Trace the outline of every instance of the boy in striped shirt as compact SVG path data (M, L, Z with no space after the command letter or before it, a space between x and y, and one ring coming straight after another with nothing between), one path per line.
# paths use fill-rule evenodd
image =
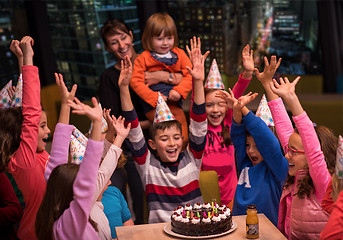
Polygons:
M121 75L118 82L120 89L121 103L126 123L131 123L131 129L128 136L129 146L132 152L146 192L149 209L149 223L165 222L170 221L170 216L173 210L179 205L183 205L189 203L203 202L199 186L199 173L206 140L207 122L205 107L205 101L203 85L204 77L204 62L209 52L201 56L200 43L200 39L193 38L190 42L191 44L191 51L187 45L187 50L193 63L193 69L187 68L193 79L193 88L192 103L190 115L189 138L189 143L185 151L182 151L182 139L181 124L176 120L174 120L162 97L160 99L165 108L163 113L157 106L154 123L150 130L150 134L151 138L148 142L153 151L149 151L130 98L129 87L131 76L132 67L129 58L125 58L122 62L122 66Z

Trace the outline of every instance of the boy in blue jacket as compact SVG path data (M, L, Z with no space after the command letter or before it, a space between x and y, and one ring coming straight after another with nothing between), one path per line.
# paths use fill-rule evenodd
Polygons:
M232 91L230 93L222 94L223 98L233 102L233 120L231 134L232 141L236 151L236 159L237 169L240 174L234 200L233 211L233 215L241 215L246 214L247 205L251 204L255 204L259 213L264 213L275 226L277 227L279 202L281 196L283 183L287 176L288 172L288 161L284 157L277 139L271 130L261 118L254 115L245 105L251 102L257 95L257 93L253 94L250 93L237 99L234 98Z

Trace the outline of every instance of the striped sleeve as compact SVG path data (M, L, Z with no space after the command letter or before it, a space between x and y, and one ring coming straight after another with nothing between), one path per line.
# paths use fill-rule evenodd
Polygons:
M131 123L131 128L127 138L129 140L126 143L133 155L135 161L140 165L141 165L145 164L148 151L147 145L140 125L138 119L136 111L134 109L131 111L123 111L123 115L125 118L125 125L126 127L128 123Z
M207 119L205 107L205 103L198 105L197 104L193 102L190 114L189 138L189 148L195 159L200 159L202 158L205 147L206 142L207 124Z

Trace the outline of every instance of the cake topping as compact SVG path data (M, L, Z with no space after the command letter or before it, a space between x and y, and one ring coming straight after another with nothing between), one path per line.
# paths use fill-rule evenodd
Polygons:
M199 203L195 203L193 207L193 209L200 210L202 207L203 206Z
M223 211L224 207L225 208L227 207L224 205L222 205L217 208L221 211Z
M192 210L192 206L190 204L186 204L185 209L187 211L191 211Z
M207 216L205 215L202 220L202 222L206 223L210 223L211 221L211 219Z
M225 214L224 213L220 213L219 216L221 219L226 219L227 218Z
M207 209L207 210L211 208L212 208L211 204L207 202L206 201L203 205L203 208Z
M182 221L182 216L178 214L174 217L174 220L178 222Z
M187 216L183 216L181 220L181 221L185 223L189 222L189 218Z
M214 222L219 222L221 219L218 214L214 214L214 217L213 215L212 219Z
M191 222L194 224L196 224L200 223L200 219L199 218L195 216L192 220Z
M231 213L230 209L226 207L223 209L224 214L227 216L229 216Z

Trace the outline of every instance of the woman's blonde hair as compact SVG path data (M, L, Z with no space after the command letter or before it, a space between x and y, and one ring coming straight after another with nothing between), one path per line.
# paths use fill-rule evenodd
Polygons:
M142 45L144 49L150 51L154 51L152 44L153 37L160 36L163 30L165 34L167 36L174 36L174 44L173 48L178 46L178 38L176 26L174 21L169 14L165 13L156 13L149 17L149 18L146 23L142 36Z

